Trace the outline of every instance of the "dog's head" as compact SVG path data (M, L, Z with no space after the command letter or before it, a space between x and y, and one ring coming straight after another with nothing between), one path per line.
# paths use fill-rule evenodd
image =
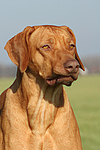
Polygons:
M36 74L40 76L44 79L46 80L47 84L51 85L60 84L71 85L72 82L78 78L79 68L83 69L84 71L84 67L78 55L76 48L76 41L75 36L71 29L65 26L59 26L61 27L48 25L44 25L42 26L26 27L22 32L18 34L8 41L5 47L7 51L10 58L15 65L17 65L21 72L24 73L27 69L28 67L31 71L31 73Z

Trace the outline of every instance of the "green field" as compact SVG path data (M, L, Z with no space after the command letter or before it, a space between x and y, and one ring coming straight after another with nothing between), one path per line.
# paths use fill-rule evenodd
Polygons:
M80 77L76 82L75 81L71 87L65 87L67 93L73 109L77 119L79 126L82 139L83 150L100 150L100 75L90 75L92 76ZM10 79L0 79L0 93L12 83L13 79L12 78Z

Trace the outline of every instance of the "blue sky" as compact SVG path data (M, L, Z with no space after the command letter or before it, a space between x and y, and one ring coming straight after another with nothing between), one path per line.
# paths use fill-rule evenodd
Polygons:
M1 0L0 3L0 64L8 65L12 64L5 50L4 51L4 47L7 41L16 34L21 31L27 26L30 25L30 26L42 24L46 24L63 25L69 26L74 32L76 36L77 40L78 54L82 57L90 56L94 55L95 56L99 55L100 56L100 8L100 0Z

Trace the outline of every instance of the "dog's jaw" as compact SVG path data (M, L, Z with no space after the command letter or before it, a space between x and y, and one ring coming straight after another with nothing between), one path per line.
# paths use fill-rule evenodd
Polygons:
M77 78L73 78L73 76L59 76L55 78L47 78L46 80L47 84L52 86L53 85L58 84L62 84L67 86L71 86L72 82L75 80L77 80Z

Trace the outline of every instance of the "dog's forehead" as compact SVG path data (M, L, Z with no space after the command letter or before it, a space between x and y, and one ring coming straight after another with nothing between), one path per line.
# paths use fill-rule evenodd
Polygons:
M58 38L60 40L61 39L65 39L66 42L66 40L70 42L71 40L72 42L72 38L71 34L67 31L67 27L65 28L62 27L64 26L55 26L49 25L45 25L43 26L39 26L35 28L37 29L33 32L32 37L34 39L40 43L42 41L46 41L47 40L52 42L52 40L56 40L56 42ZM39 40L40 38L41 40L40 42ZM38 40L36 40L37 38Z
M50 25L46 25L41 27L40 28L42 34L55 36L56 35L61 37L62 36L70 37L70 35L68 31L67 32L67 27L65 31L64 27L63 29L62 26L54 26Z

